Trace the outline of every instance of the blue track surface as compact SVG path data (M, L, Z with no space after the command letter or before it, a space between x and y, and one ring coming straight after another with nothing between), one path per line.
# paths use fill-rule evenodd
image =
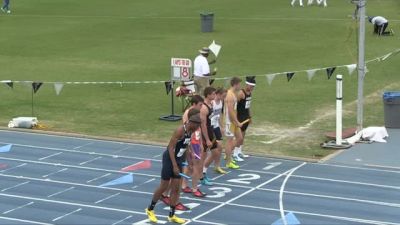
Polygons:
M159 147L97 140L5 131L0 131L0 147L12 144L11 151L0 153L0 224L147 224L144 208L148 205L154 190L158 185L161 166L161 155L164 149ZM251 157L242 164L240 169L222 176L209 172L214 181L214 186L200 188L209 195L203 199L194 198L190 195L182 194L181 201L193 208L190 212L183 212L181 216L190 220L189 224L271 224L281 218L280 206L286 213L293 212L301 224L400 224L400 170L338 164L317 164L258 157ZM101 185L130 174L120 169L143 161L151 160L151 168L132 171L133 183L99 187ZM167 222L168 208L161 201L155 208L161 224ZM290 177L286 176L295 168L297 168ZM286 177L286 186L281 187ZM280 205L280 190L283 197Z

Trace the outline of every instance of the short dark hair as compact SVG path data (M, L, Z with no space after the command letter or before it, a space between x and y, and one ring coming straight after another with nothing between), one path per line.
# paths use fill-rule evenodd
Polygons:
M204 102L203 96L202 98L200 95L196 95L192 96L192 97L190 101L191 105L195 105L199 103Z
M214 87L208 86L210 87L206 87L204 90L204 97L208 97L206 96L213 94L211 93L216 92L216 89Z
M190 118L192 116L200 113L200 110L193 108L189 110L188 113L188 118Z
M241 79L237 77L233 77L230 82L231 86L237 85L237 84L241 83L242 80Z
M216 90L216 94L223 94L226 90L222 87L218 87Z

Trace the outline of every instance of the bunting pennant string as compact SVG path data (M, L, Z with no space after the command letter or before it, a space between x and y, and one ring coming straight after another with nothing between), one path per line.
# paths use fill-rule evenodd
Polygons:
M357 64L350 64L352 65L348 65L346 66L348 70L349 75L352 75L356 68L357 68Z
M309 81L313 80L312 79L315 75L317 71L317 69L313 69L311 70L307 70L307 76Z
M43 84L53 84L57 95L61 92L65 84L72 85L78 85L87 84L87 85L110 84L108 85L117 84L121 86L121 87L125 84L159 84L164 83L166 87L167 93L172 90L172 86L170 81L86 81L50 82L19 81L4 80L0 80L0 83L3 83L7 85L11 88L13 88L15 83L21 83L30 86L33 90L35 94ZM254 75L257 77L261 76L265 76L269 85L271 85L273 80L275 79L277 75L286 75L289 82L295 74L302 73L306 73L309 81L315 76L317 71L325 70L327 73L329 79L337 68L347 68L349 75L353 74L357 67L357 64L349 64L347 65L341 65L329 67L295 71L266 74ZM378 62L388 60L386 59L391 58L400 53L400 48L393 51L378 57L368 60L365 63L366 65L373 62ZM225 85L229 87L229 79L232 77L220 77L216 78L213 78L213 80L226 80ZM238 76L243 78L247 76Z
M287 78L288 82L292 79L295 74L296 73L291 72L289 73L287 73Z
M59 95L61 91L63 88L64 84L62 83L54 83L54 88L57 96L58 95Z
M273 80L274 80L277 74L268 74L270 75L266 75L268 84L271 85Z
M33 92L36 93L37 93L37 92L43 84L43 82L33 82L32 84Z
M331 67L333 68L327 68L326 70L328 78L328 81L330 79L336 69L336 67Z

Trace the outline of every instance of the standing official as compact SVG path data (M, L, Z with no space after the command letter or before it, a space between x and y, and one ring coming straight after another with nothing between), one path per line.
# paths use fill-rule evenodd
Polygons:
M199 52L200 54L195 58L194 63L194 72L193 70L194 78L194 82L196 86L196 93L202 95L203 95L204 91L206 87L210 86L210 76L216 74L216 71L215 71L211 73L209 64L215 63L215 60L208 62L207 58L208 58L210 50L209 48L205 47L203 47Z

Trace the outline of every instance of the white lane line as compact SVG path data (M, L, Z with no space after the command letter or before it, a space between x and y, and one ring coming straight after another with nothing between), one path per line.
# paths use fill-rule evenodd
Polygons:
M370 186L382 188L393 189L400 190L400 186L383 185L371 183L361 182L351 181L334 179L319 177L308 176L302 175L292 175L292 177L298 178L315 180L326 181L341 183L353 184L355 185ZM249 170L241 170L240 168L240 171L252 172L257 173L268 174L273 175L277 175L280 173L263 171ZM382 172L385 172L381 170L379 170ZM392 172L394 171L389 171Z
M75 150L85 147L89 145L93 144L93 142L90 142L85 144L72 148Z
M25 207L31 205L35 203L33 202L29 202L29 203L22 205L7 211L6 211L1 214L7 214L14 211Z
M125 221L131 218L133 216L129 215L131 216L128 216L125 218L115 222L116 223L111 224L113 225L116 225Z
M118 170L113 170L98 168L81 166L71 165L58 163L54 163L38 161L30 160L26 160L15 158L0 157L0 159L2 159L12 161L23 162L35 164L46 165L61 167L65 167L70 168L87 170L96 171L113 173L126 174L132 174L137 175L150 177L154 177L159 178L159 175L153 175L142 173L138 173L126 172Z
M300 211L292 210L288 210L296 214L311 216L318 217L327 218L344 221L351 222L355 222L363 224L384 225L400 225L400 223L387 222L383 221L369 220L362 219L349 217L337 216L325 214L312 213ZM269 211L279 212L279 209L264 207L255 206L251 205L244 205L232 203L228 205L234 206L247 208L258 209L262 210Z
M121 149L117 150L111 153L115 154L120 153L131 148L132 148L132 146L128 146L126 147L125 147Z
M120 141L106 140L98 138L92 137L91 138L87 137L82 137L82 135L79 135L79 137L71 135L70 136L66 135L47 134L41 133L36 133L23 131L1 130L0 128L0 132L4 132L9 133L26 135L37 136L45 136L63 139L82 140L91 141L93 142L104 143L123 144L135 146L142 146L146 147L165 148L164 146L160 146L147 144L133 143Z
M16 185L6 188L2 189L1 192L7 191L14 188L24 185L30 183L30 181L25 181L27 182L20 183Z
M1 170L0 172L7 172L14 169L25 166L26 164L27 166L27 163L23 163L19 165L16 165L18 166L7 168L9 169Z
M221 174L211 179L212 181L213 179L213 181L218 179L219 178L224 176L232 172L230 171L229 171L225 174Z
M145 211L142 212L130 210L120 209L108 207L99 206L88 204L77 203L73 202L61 201L47 199L32 197L17 195L6 194L0 193L0 196L14 198L31 200L32 201L37 201L51 203L63 205L67 205L79 207L84 208L98 209L112 211L125 213L141 215L146 215ZM168 218L167 217L167 216L158 215L158 217Z
M132 193L136 193L143 194L151 196L154 194L153 193L140 191L107 187L102 187L91 185L86 185L78 183L66 182L43 179L25 177L8 175L4 175L0 174L0 176L32 180L52 183L65 184L86 187L90 187L96 189L102 189L113 190L121 192ZM356 222L362 222L363 220L355 218L344 217L340 217L329 215L320 214L297 211L290 210L294 213L313 216L319 217L330 218L340 220ZM279 212L279 209L267 208L241 204L230 203L226 205L238 206L244 208L250 208L260 209ZM221 204L226 203L220 201L201 199L197 198L193 198L182 196L181 199L186 199L192 201L204 202L217 204ZM368 224L387 224L400 225L400 224L388 223L380 221L376 221ZM132 211L122 210L122 212L126 212L130 213L135 214L145 215L145 213L138 212L136 211ZM22 197L18 195L5 195L9 197L20 198L25 198L32 199L29 197ZM105 209L103 207L99 207L91 205L88 205L88 207ZM117 209L109 208L109 210L116 211L121 211ZM77 205L77 203L68 203L68 202L64 204L70 204ZM34 200L46 200L44 199L39 199L35 198ZM78 204L78 206L84 206L79 204ZM0 193L0 196L4 195ZM52 202L54 201L49 201Z
M161 156L162 156L162 154L158 154L158 155L153 156L153 158L157 158Z
M196 221L196 220L201 218L216 210L242 197L247 195L261 187L272 182L277 179L285 175L291 171L293 169L291 169L274 177L261 184L246 191L241 194L236 196L237 197L232 198L229 200L218 205L219 206L214 207L203 213L193 218L192 221ZM184 224L191 223L189 222L188 222Z
M400 171L396 170L391 170L383 169L373 168L359 167L355 166L339 165L327 163L322 163L324 164L319 163L317 164L312 164L314 165L330 167L346 168L349 169L362 170L371 171L382 172L395 173L400 174Z
M75 153L89 155L97 155L106 157L117 158L131 159L142 160L150 160L156 162L160 162L163 160L159 159L153 159L138 157L118 155L109 154L93 152L88 152L76 150L66 149L62 148L44 147L32 145L16 144L10 143L0 142L0 144L12 144L15 146L23 147L27 148L42 149L51 151Z
M55 153L48 156L44 157L38 159L39 161L50 158L51 157L62 154L64 152L57 152L59 153Z
M45 223L29 220L18 219L16 218L6 217L0 216L0 219L13 221L16 222L27 223L41 225L52 225L54 224Z
M61 219L74 213L78 212L82 210L82 208L80 208L78 209L73 211L58 217L52 220L54 222Z
M83 165L94 161L103 158L100 156L98 157L97 157L93 159L79 163L79 165Z
M64 193L75 188L76 187L70 187L68 188L63 190L49 195L46 197L50 198L53 197L62 193Z
M105 198L99 200L94 203L97 204L107 200L114 197L119 195L120 193L119 191L118 193L111 195Z
M279 206L281 217L282 220L284 225L287 225L287 221L286 219L284 210L283 205L283 197L284 189L286 185L287 182L292 174L298 169L307 164L305 162L300 165L292 169L286 176L286 177L283 182L280 189L279 196Z
M97 180L108 176L112 174L111 173L107 173L105 174L100 176L87 181L86 182L86 183L90 183Z
M366 166L378 168L387 169L391 169L400 170L400 167L388 166L379 165L375 164L363 164Z
M299 192L291 191L284 191L285 194L289 194L302 196L313 197L329 199L345 201L355 202L371 204L376 205L393 207L400 208L400 204L398 203L387 202L377 201L366 200L353 198L340 197L334 196L324 195L308 193ZM260 188L259 190L271 192L278 192L279 194L279 190L270 189L264 188Z
M44 175L41 177L45 178L58 173L68 170L68 168L64 168L62 169L61 169L57 171Z

